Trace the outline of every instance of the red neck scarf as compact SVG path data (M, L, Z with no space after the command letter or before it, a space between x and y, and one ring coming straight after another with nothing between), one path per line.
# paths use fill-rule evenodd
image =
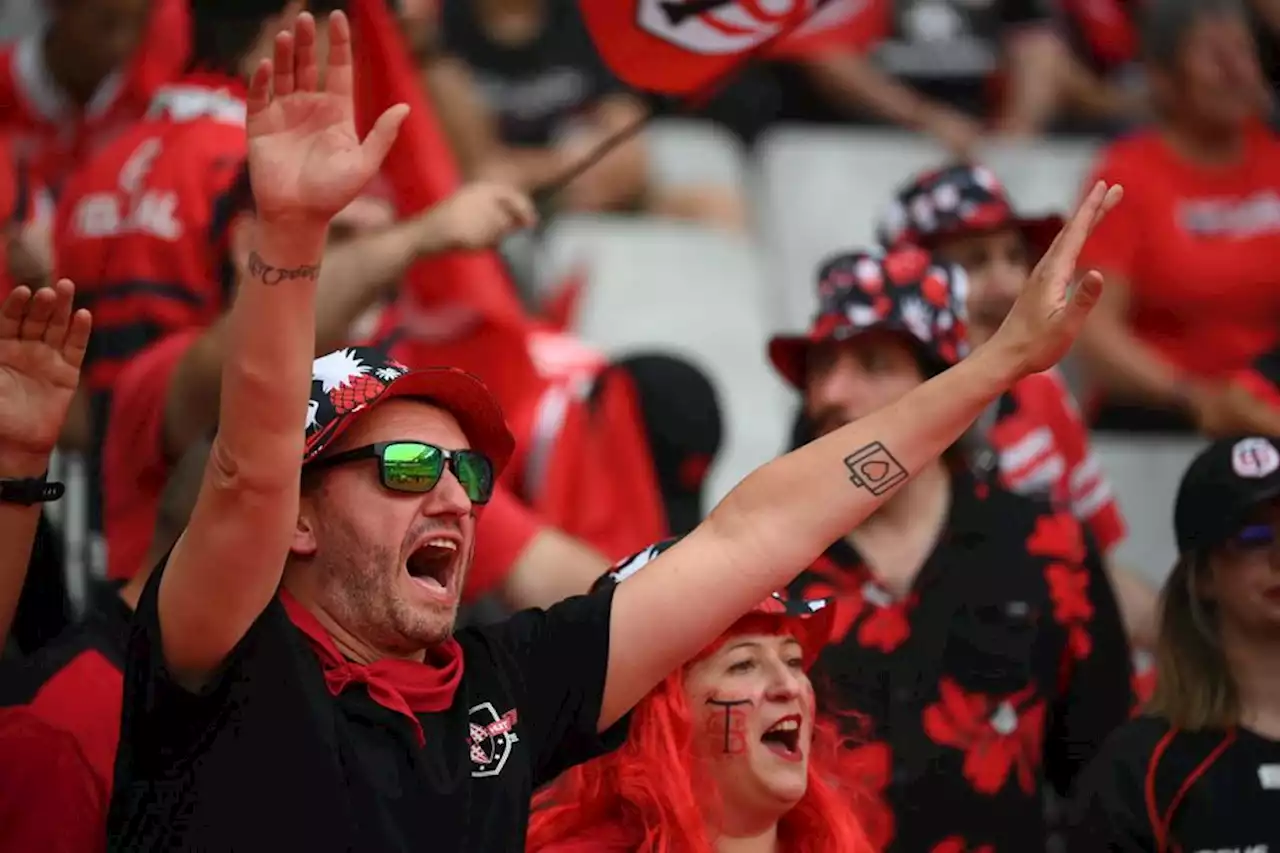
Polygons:
M420 747L426 741L415 713L442 711L451 706L463 673L463 657L460 646L452 636L445 642L427 649L424 662L395 659L382 659L366 666L344 659L331 637L316 617L285 590L281 589L279 595L289 619L306 637L321 664L327 686L334 697L353 684L364 684L371 699L386 708L405 715L412 721Z

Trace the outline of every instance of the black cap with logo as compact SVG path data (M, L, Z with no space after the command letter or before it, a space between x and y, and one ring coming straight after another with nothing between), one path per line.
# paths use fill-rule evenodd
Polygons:
M1212 549L1228 540L1244 526L1254 508L1280 496L1280 441L1262 437L1238 437L1215 441L1195 458L1184 474L1177 495L1174 514L1174 526L1178 549L1181 554Z

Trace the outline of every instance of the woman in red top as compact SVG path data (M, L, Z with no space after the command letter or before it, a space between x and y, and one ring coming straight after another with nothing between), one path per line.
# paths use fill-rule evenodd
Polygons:
M526 849L533 853L711 853L732 838L735 849L777 853L871 853L871 848L849 807L850 795L833 787L836 735L816 720L813 690L806 672L830 637L835 609L826 602L786 602L777 595L737 622L701 655L671 675L634 708L628 742L616 752L568 771L535 801ZM601 582L621 582L677 541L668 539L617 564Z
M1280 141L1260 120L1261 71L1243 7L1239 0L1152 0L1143 44L1158 123L1153 128L1113 144L1104 154L1095 174L1126 185L1126 208L1097 228L1080 257L1081 268L1096 268L1106 276L1107 288L1079 343L1099 401L1094 424L1101 428L1152 430L1184 429L1203 418L1227 376L1275 343L1280 326L1280 277L1274 259L1280 255Z

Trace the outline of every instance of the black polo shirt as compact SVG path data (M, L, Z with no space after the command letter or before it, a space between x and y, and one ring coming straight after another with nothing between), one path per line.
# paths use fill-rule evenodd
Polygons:
M331 696L316 655L275 598L230 655L220 676L198 695L174 683L163 664L156 601L162 569L152 577L139 605L127 663L121 736L109 822L109 850L132 853L179 850L279 853L283 851L395 853L500 853L523 850L531 793L566 768L613 749L625 736L625 724L616 725L603 737L596 734L608 658L611 590L569 599L545 611L527 610L500 624L457 631L466 664L454 704L446 711L418 715L426 745L420 748L411 720L374 702L360 685Z
M803 596L842 594L835 642L821 654L813 675L821 705L836 718L845 737L845 772L881 797L865 820L876 849L909 853L982 850L988 853L1025 853L1045 850L1044 783L1064 792L1110 731L1125 721L1130 709L1129 652L1118 609L1098 556L1075 519L1036 499L1016 495L960 472L953 477L951 508L945 526L907 596L899 600L881 586L857 552L843 540L794 583Z
M1236 729L1233 735L1220 730L1170 733L1170 727L1164 719L1148 716L1133 720L1113 734L1083 776L1070 813L1070 850L1124 853L1154 853L1159 849L1189 853L1266 853L1280 850L1280 741L1268 739L1246 729ZM1156 825L1168 823L1167 847L1158 847Z

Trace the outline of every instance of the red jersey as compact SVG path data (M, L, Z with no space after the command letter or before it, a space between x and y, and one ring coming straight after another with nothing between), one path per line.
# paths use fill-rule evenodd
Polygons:
M1122 277L1128 284L1130 300L1128 322L1134 334L1176 367L1195 377L1218 378L1247 366L1252 358L1273 346L1280 334L1280 280L1274 260L1280 256L1280 138L1259 123L1248 129L1241 161L1233 166L1208 169L1182 160L1156 131L1147 131L1117 142L1107 150L1089 185L1097 178L1124 185L1125 201L1107 216L1084 246L1078 265Z
M143 117L158 86L177 76L187 59L190 28L185 0L156 0L147 32L128 66L110 75L100 86L85 108L70 103L47 69L44 54L44 32L36 33L0 50L0 129L15 136L15 155L31 167L33 177L43 185L57 189L73 170Z
M84 381L90 391L106 391L127 361L168 333L212 324L228 304L222 238L230 211L227 199L238 183L246 152L244 86L234 79L202 75L189 77L158 90L150 118L107 147L68 183L59 207L54 236L58 273L77 282L79 304L94 311L94 332L86 359Z
M172 469L171 461L167 458L163 430L168 391L175 370L189 348L205 329L198 327L173 333L132 359L118 375L112 387L102 447L102 474L104 530L107 542L107 573L110 580L128 580L139 571L151 545L156 528L162 497Z
M82 853L104 849L107 810L111 795L123 700L123 670L133 613L113 589L95 583L89 589L90 605L83 621L24 661L3 673L3 699L12 729L0 722L0 841L1 850L50 850Z
M0 301L12 290L14 285L9 274L8 245L8 232L22 221L20 194L21 178L17 162L13 159L7 140L0 136Z
M24 707L0 708L0 783L0 849L16 851L42 851L46 853L89 853L106 849L105 819L108 796L95 782L73 736L46 724Z
M1272 407L1280 408L1280 346L1256 357L1249 366L1238 371L1232 378L1232 383L1242 387L1258 400Z
M1068 511L1089 528L1103 553L1108 552L1125 537L1125 524L1109 482L1098 459L1089 446L1087 432L1070 392L1056 369L1023 378L1000 402L996 421L987 435L999 457L999 466L1004 483L1015 493L1043 493L1058 507Z

